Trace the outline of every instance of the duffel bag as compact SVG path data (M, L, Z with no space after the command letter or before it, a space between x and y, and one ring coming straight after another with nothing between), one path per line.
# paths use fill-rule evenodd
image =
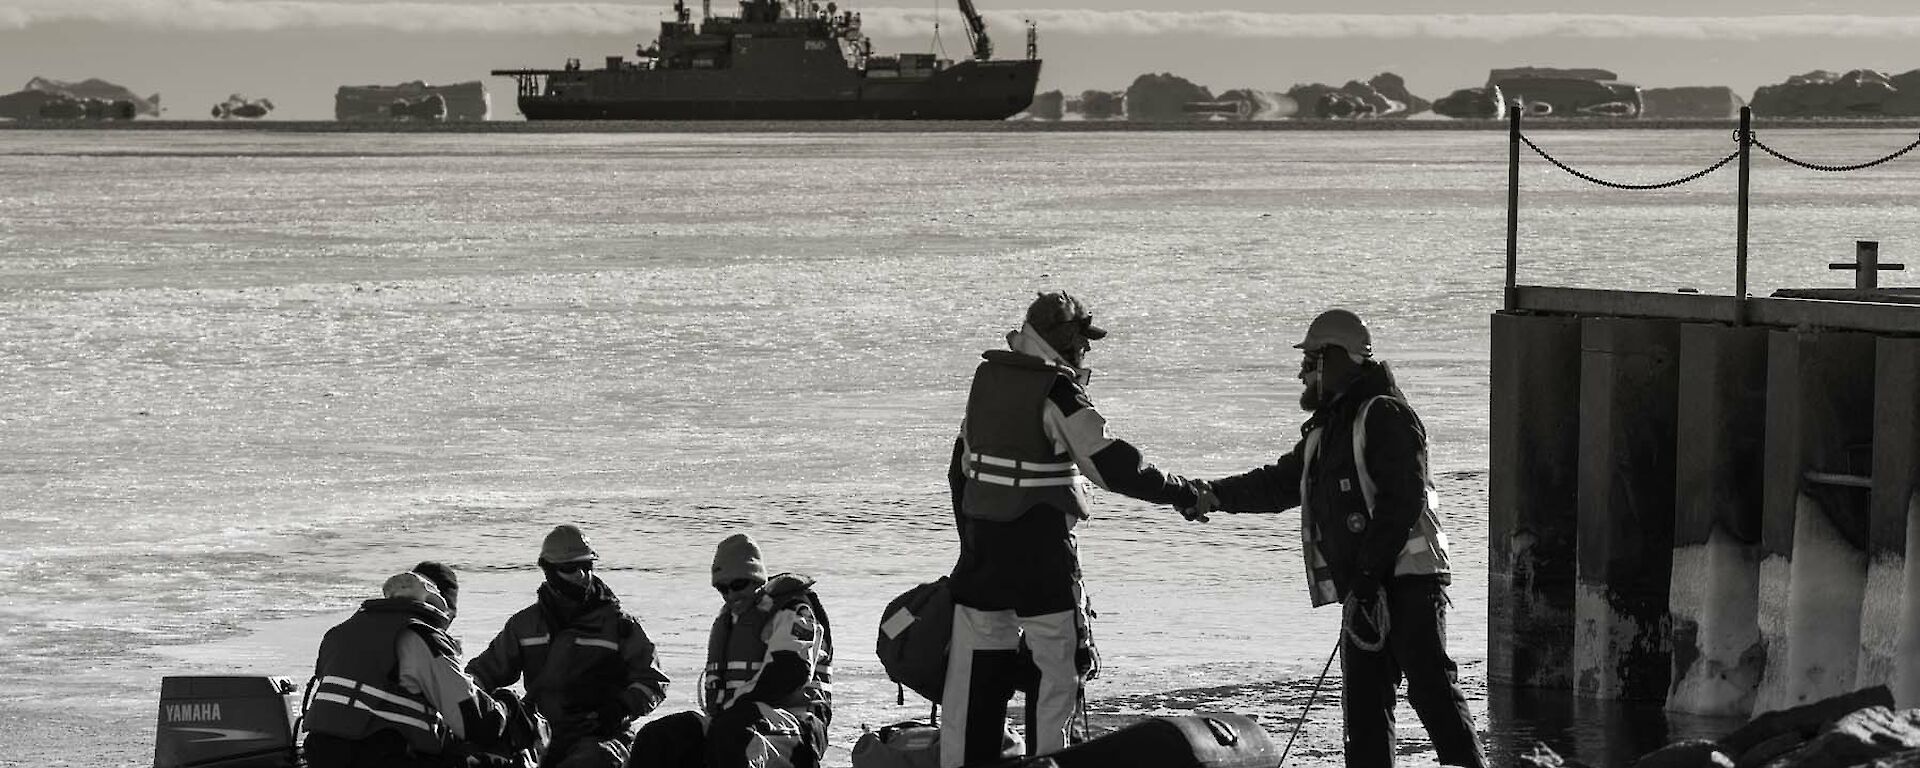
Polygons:
M1242 715L1220 713L1185 716L1153 717L1050 755L1060 768L1272 768L1280 763L1280 752L1268 734L1253 720Z

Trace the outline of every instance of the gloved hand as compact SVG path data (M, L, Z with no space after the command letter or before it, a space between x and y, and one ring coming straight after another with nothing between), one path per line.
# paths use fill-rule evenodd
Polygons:
M1209 515L1218 508L1218 499L1213 495L1210 485L1204 481L1194 481L1193 484L1196 495L1196 500L1193 506L1179 508L1180 513L1189 521L1209 522Z

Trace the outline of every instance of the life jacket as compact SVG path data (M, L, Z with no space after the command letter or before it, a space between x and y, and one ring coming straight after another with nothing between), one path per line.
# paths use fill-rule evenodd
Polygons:
M352 617L327 632L320 643L312 688L303 719L305 731L358 741L385 729L402 735L412 751L418 754L440 754L449 736L444 719L422 694L407 692L399 684L397 642L403 632L419 632L436 654L445 655L452 651L443 629L450 620L445 614L413 599L368 599Z
M1447 538L1438 521L1439 498L1430 476L1423 479L1425 487L1425 503L1395 561L1393 575L1424 575L1447 574L1451 572ZM1307 539L1304 546L1310 595L1315 607L1339 601L1338 591L1323 555L1313 540L1316 536L1313 514L1308 508L1313 462L1318 458L1321 430L1317 428L1305 435L1300 486L1302 529ZM1355 469L1369 523L1374 513L1377 485L1369 473L1365 458L1367 416L1374 403L1382 399L1398 399L1384 394L1371 397L1361 403L1352 420L1352 446Z
M561 625L557 614L542 601L532 609L533 619L525 625L526 631L517 638L523 657L523 668L528 699L551 720L564 711L593 711L617 699L623 689L629 686L627 663L622 650L637 623L621 610L617 601L603 602L589 609L570 624Z
M1059 365L1012 351L995 350L986 352L972 380L963 432L965 448L961 466L965 481L960 513L973 518L1004 522L1016 519L1042 503L1085 519L1090 509L1083 480L1070 454L1057 453L1043 426L1043 409L1057 380L1072 373Z
M767 626L778 613L804 604L809 607L822 633L822 651L809 680L793 693L781 700L767 703L779 708L813 713L823 724L831 720L833 643L828 618L812 586L813 579L793 574L779 574L762 587L762 597L736 619L723 607L710 631L703 687L703 705L709 714L717 713L745 692L768 660Z

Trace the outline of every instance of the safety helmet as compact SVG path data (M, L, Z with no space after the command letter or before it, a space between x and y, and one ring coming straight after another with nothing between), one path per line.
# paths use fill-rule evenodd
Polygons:
M1351 311L1335 308L1323 312L1311 321L1306 336L1295 348L1312 351L1331 345L1339 346L1351 354L1367 357L1372 357L1372 351L1370 331L1361 319Z
M598 560L598 558L588 539L577 526L569 524L557 525L545 538L541 548L540 558L549 563L563 563Z

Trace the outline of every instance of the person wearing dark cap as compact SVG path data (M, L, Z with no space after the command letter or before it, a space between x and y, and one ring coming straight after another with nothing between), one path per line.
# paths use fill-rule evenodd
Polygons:
M710 631L699 712L681 712L649 723L637 736L628 768L677 768L691 764L713 768L741 768L786 765L796 768L818 768L825 754L832 713L832 637L827 617L809 577L784 572L769 578L758 544L746 534L734 534L719 542L713 562L711 580L723 603Z
M545 768L616 768L625 762L632 742L631 723L656 708L664 698L668 678L661 672L653 645L636 618L622 610L618 596L592 571L598 556L585 535L574 525L559 525L545 537L537 562L546 578L536 592L536 603L514 614L486 650L469 662L467 672L484 688L506 687L524 675L527 701L546 719L553 732L540 764Z
M1388 768L1395 756L1394 709L1400 678L1407 679L1409 700L1427 730L1440 764L1481 768L1487 763L1445 644L1446 587L1450 582L1448 544L1437 514L1437 499L1428 464L1428 434L1387 365L1375 359L1370 330L1355 313L1333 308L1315 317L1297 348L1303 351L1300 406L1312 414L1301 428L1302 439L1273 463L1232 477L1204 483L1201 503L1182 512L1201 521L1211 511L1273 513L1300 506L1309 596L1314 607L1342 602L1346 613L1341 640L1346 765L1356 768Z
M951 573L954 620L944 692L940 763L945 768L999 760L1008 699L1032 669L1018 651L1023 639L1040 674L1036 691L1030 695L1028 739L1041 754L1065 748L1084 679L1098 670L1087 621L1074 527L1091 515L1085 483L1151 503L1190 506L1198 499L1194 483L1148 464L1134 445L1114 437L1087 393L1089 374L1084 362L1092 343L1108 335L1080 300L1064 292L1042 293L1029 305L1022 326L1006 336L1009 349L985 351L973 378L960 433L954 444L949 473L961 553Z
M457 618L459 587L456 573L449 565L436 561L423 561L412 567L411 572L422 576L435 585L447 606L447 612L450 617Z
M398 573L383 584L381 599L366 600L352 616L322 637L303 717L305 763L313 768L346 768L461 765L470 745L494 745L505 736L508 713L461 672L454 644L445 632L449 620L444 599L435 586L417 573Z

